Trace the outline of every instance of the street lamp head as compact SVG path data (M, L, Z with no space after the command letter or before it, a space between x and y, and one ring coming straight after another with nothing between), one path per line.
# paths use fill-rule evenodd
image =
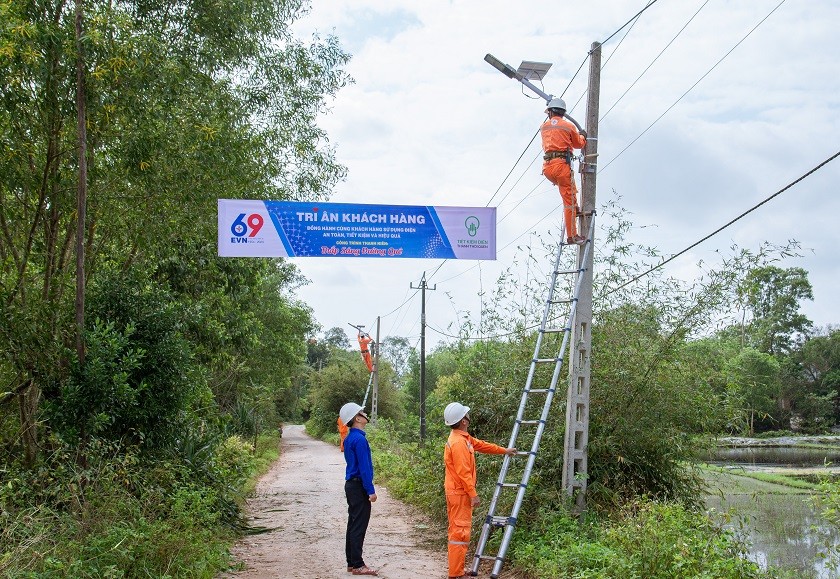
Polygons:
M489 53L485 55L484 60L490 64L495 68L510 78L516 78L516 71L510 66L501 62Z

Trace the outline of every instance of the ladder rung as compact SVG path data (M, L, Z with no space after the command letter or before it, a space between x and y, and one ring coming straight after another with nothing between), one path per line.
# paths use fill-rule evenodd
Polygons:
M555 363L559 361L561 361L557 358L538 358L533 360L533 362L538 363Z
M497 486L504 488L512 488L527 487L527 485L522 483L497 483Z
M497 527L501 527L509 525L516 526L517 519L513 517L497 516L492 516L488 515L485 520L485 524L489 524Z
M549 300L548 303L553 304L564 304L571 303L577 299L575 298L570 298L572 299L554 300Z
M561 328L548 328L541 330L544 334L569 332L572 329L569 327L563 327Z
M551 389L530 389L525 391L526 394L531 393L544 393L553 392L557 389L553 388L549 388Z
M545 423L545 421L541 419L536 419L538 420L522 420L516 421L520 424L536 424Z
M584 269L582 268L577 268L579 269L567 270L559 270L554 272L559 275L562 274L569 274L578 273L584 271Z

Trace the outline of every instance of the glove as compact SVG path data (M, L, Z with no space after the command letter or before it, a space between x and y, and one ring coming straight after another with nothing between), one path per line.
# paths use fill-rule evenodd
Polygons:
M581 130L580 129L579 134L585 138L587 138L587 132L585 130Z

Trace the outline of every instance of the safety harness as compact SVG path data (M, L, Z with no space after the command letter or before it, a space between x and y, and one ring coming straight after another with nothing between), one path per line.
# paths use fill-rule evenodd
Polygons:
M545 152L544 157L544 161L549 161L558 158L563 159L567 163L571 165L573 155L571 150L564 150L560 151L549 151Z

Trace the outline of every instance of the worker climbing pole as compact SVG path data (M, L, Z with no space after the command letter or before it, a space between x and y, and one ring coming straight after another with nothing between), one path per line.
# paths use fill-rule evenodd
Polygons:
M369 372L373 373L373 361L371 351L371 343L373 340L370 335L362 331L361 326L357 326L358 333L357 338L360 348L362 358L366 365Z

